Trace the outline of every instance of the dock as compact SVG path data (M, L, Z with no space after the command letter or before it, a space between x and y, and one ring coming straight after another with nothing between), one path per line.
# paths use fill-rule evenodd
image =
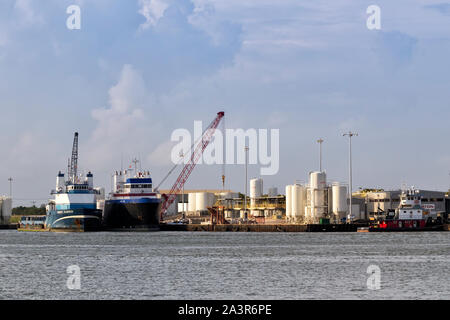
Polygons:
M306 225L298 224L217 224L213 225L209 224L160 224L160 231L194 231L217 232L356 232L358 227L363 226L358 224L310 224Z

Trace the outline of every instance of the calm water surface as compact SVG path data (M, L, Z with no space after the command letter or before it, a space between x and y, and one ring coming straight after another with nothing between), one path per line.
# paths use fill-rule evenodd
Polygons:
M450 232L414 233L228 233L186 232L124 233L30 233L7 230L0 232L0 299L450 299ZM71 265L78 265L81 270L81 290L69 290L66 285L68 275L65 270ZM371 265L377 265L381 270L381 288L377 290L367 290L367 268Z

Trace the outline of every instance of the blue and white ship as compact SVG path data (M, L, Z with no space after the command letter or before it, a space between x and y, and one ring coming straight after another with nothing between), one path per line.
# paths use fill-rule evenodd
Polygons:
M47 206L47 214L45 222L45 229L52 231L96 231L100 229L102 217L102 211L97 208L97 202L101 196L101 192L94 188L93 175L90 171L83 177L77 175L78 149L78 133L75 133L72 155L67 180L63 173L59 172L56 181L56 189L51 192L54 197Z
M138 171L137 166L138 160L134 160L135 168L133 174L133 170L122 170L114 173L113 189L109 198L105 202L103 218L103 225L106 230L128 230L132 229L147 230L159 230L161 201L160 194L153 189L152 183L152 179L148 171Z

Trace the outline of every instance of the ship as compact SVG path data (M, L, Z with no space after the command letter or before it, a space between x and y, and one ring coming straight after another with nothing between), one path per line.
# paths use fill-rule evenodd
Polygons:
M152 179L149 171L137 170L137 164L139 160L133 160L135 169L116 171L113 175L113 189L109 197L105 202L103 216L103 228L106 230L115 231L120 230L155 231L159 230L161 202L161 197L159 193L153 189Z
M50 200L46 208L46 216L44 228L50 231L99 231L101 227L102 211L97 208L97 202L102 197L100 189L94 188L93 174L89 171L84 177L77 172L78 164L78 133L75 132L73 141L72 156L69 162L68 169L68 175L66 180L64 173L59 172L56 179L56 189L50 192L55 198Z
M436 231L441 230L443 225L439 219L435 219L434 214L423 207L419 190L413 188L402 190L399 206L394 211L388 211L384 218L381 219L369 227L368 231L371 232L394 231Z
M46 207L46 215L34 217L22 217L18 230L21 231L58 231L69 232L74 231L78 232L91 231L99 231L101 227L102 211L97 208L97 202L102 196L101 189L94 188L93 175L90 171L84 177L77 174L78 158L78 133L75 132L73 141L72 156L69 160L67 180L65 174L59 171L56 180L56 188L50 192L53 197L48 203Z

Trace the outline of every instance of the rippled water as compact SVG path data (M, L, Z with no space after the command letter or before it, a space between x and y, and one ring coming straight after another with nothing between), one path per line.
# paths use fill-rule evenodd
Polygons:
M11 231L0 231L0 299L7 299L450 299L450 232L416 233L220 233L192 232L116 233L30 233ZM66 285L68 275L65 270L71 265L78 265L81 270L81 290L69 290ZM369 291L367 284L369 265L378 265L381 270L381 289Z

